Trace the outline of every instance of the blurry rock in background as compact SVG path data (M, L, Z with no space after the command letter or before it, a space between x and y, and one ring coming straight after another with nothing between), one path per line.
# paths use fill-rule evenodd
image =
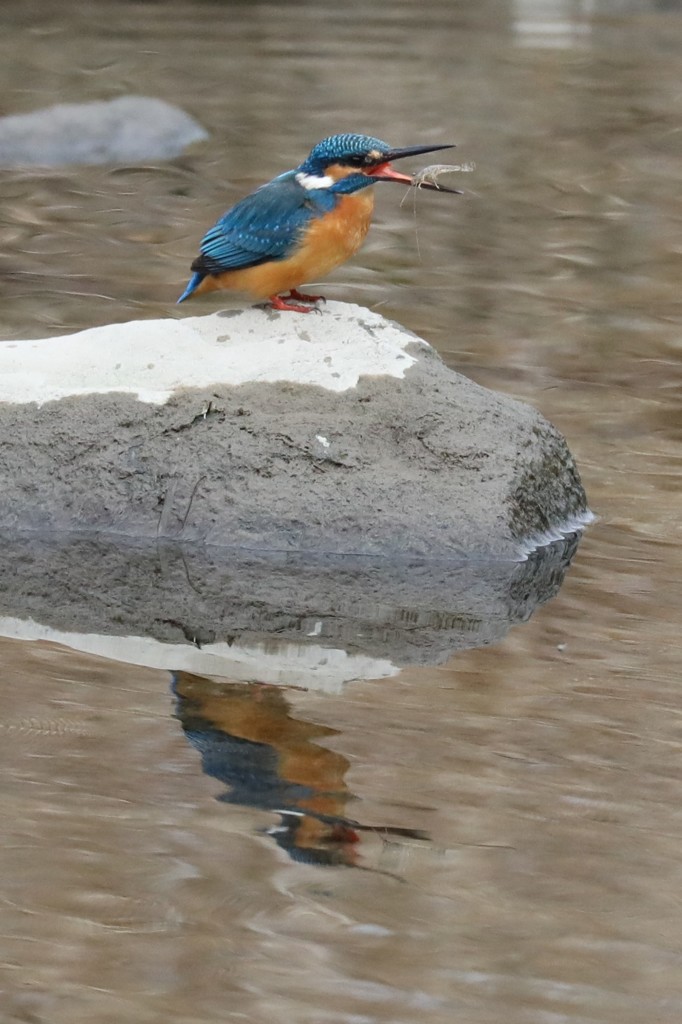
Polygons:
M208 138L208 134L198 122L184 111L159 99L139 96L125 96L111 100L77 104L60 104L30 113L0 118L0 167L40 166L45 167L79 164L89 165L171 159L179 155L191 144Z

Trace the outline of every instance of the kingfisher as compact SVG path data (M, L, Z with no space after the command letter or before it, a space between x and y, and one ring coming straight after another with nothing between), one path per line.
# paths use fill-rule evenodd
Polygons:
M200 254L190 266L193 273L178 303L194 295L221 289L241 291L256 299L268 299L271 308L307 313L314 307L301 302L315 303L324 297L300 293L298 287L308 281L325 275L352 256L360 248L369 228L374 205L373 184L387 180L413 186L413 178L393 169L391 161L450 148L452 144L422 145L394 148L376 137L349 133L330 136L315 145L303 163L266 183L228 210L207 233L200 244ZM458 190L446 188L427 180L419 187L458 194Z

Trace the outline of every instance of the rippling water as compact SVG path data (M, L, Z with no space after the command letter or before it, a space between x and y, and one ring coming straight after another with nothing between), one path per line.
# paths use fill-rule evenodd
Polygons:
M2 640L3 843L0 852L0 960L3 1022L185 1024L232 1020L359 1024L374 1022L671 1024L682 1016L680 638L681 579L680 159L682 14L675 3L439 2L350 5L323 3L39 3L33 0L0 13L0 114L27 111L52 103L139 93L175 101L205 124L211 138L171 164L141 167L1 172L0 337L39 337L126 318L186 315L172 306L204 228L243 192L300 160L316 140L336 130L369 131L396 145L453 140L476 171L456 177L463 199L378 186L377 220L364 251L325 283L326 294L379 308L434 343L453 368L538 406L567 435L599 522L586 537L560 594L495 646L461 652L443 666L388 667L329 692L255 687L245 675L222 690L203 677L120 663L45 641ZM238 749L250 787L239 789L228 773ZM327 850L325 867L305 850Z

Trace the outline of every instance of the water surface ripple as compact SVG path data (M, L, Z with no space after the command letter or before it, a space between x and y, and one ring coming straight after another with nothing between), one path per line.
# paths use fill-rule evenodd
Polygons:
M462 198L379 188L376 223L363 252L324 283L328 295L365 304L395 318L436 345L448 363L482 383L533 403L567 435L599 522L586 536L558 596L497 642L443 659L391 660L394 633L386 632L376 679L356 667L332 693L308 687L318 663L288 669L287 687L269 688L248 670L221 689L207 672L135 665L43 640L2 639L2 843L0 851L0 983L3 1023L270 1024L399 1024L671 1024L682 1017L680 631L682 597L680 359L680 156L682 16L678 3L527 0L415 4L107 2L55 5L29 0L0 13L0 114L134 93L177 102L206 126L211 138L173 162L153 166L5 170L0 180L0 338L40 337L128 318L186 315L172 306L204 228L243 192L300 160L313 142L336 130L360 130L400 145L452 140L477 170L453 180ZM229 743L252 787L239 790L220 757Z

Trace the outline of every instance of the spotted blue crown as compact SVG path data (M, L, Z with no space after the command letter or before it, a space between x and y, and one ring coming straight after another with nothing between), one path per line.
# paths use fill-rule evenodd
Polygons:
M315 145L306 159L299 169L303 172L309 174L318 173L330 165L336 163L344 165L361 164L366 154L373 150L389 153L391 147L385 142L377 138L358 134L347 133L327 137Z

